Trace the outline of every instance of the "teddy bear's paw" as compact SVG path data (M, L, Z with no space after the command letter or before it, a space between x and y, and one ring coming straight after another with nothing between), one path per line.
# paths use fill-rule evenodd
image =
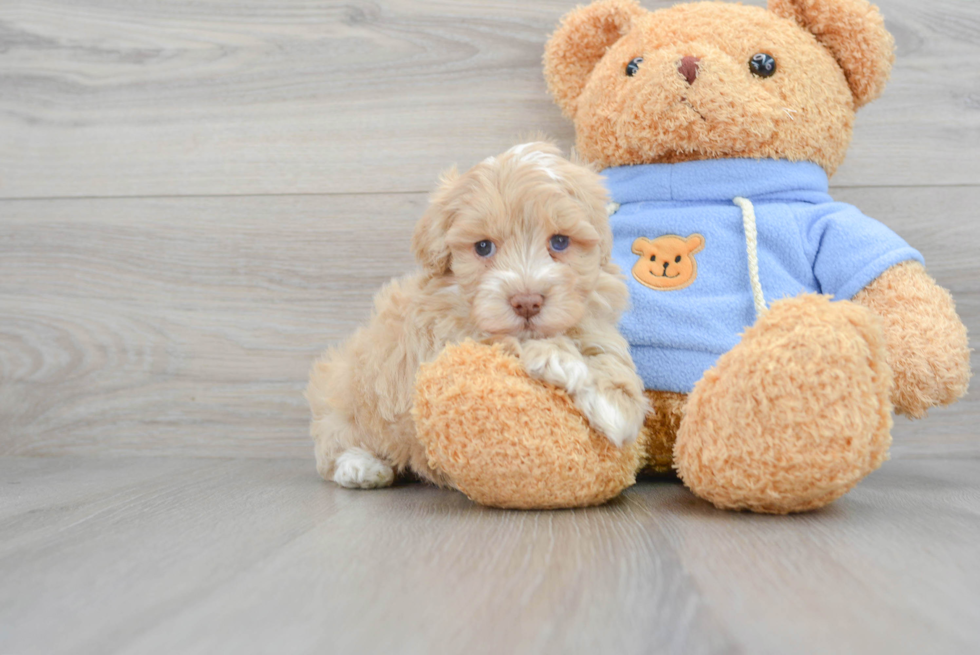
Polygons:
M911 261L891 267L854 297L854 302L863 305L882 318L889 357L895 376L895 386L892 397L897 412L912 418L922 418L931 407L946 405L956 401L966 393L970 377L970 348L967 330L957 313L953 299L949 292L938 285L919 262Z
M444 474L452 485L480 504L509 508L536 509L589 506L603 503L633 484L641 453L635 444L618 449L590 426L567 392L529 376L523 363L499 347L466 342L448 348L433 361L419 368L412 412L419 441L424 445L431 468Z
M335 464L333 479L338 485L348 488L370 489L390 486L394 480L394 471L391 467L366 450L359 448L349 448L338 457Z
M831 302L826 296L808 295L778 301L745 333L741 341L699 380L687 402L674 449L675 466L681 478L697 495L722 508L774 513L798 512L818 508L839 498L884 461L890 444L892 379L879 320L868 310L849 301Z
M602 434L616 447L621 447L635 440L643 426L649 405L645 397L635 398L620 390L601 391L590 385L573 395L574 404L580 409L594 429Z
M589 369L583 357L567 339L543 339L528 341L522 345L521 360L526 371L531 377L548 383L563 389L574 395L587 386L590 377Z

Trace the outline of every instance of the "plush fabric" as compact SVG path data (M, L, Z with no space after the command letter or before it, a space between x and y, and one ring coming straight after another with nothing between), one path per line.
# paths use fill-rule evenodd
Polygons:
M746 332L738 348L727 353L697 384L687 403L674 450L677 472L694 493L721 508L777 513L815 509L841 496L884 461L890 444L892 379L879 319L866 309L849 301L834 303L822 295L806 295L779 301Z
M894 43L877 8L865 0L770 0L768 9L725 2L694 2L650 12L633 0L601 0L568 12L545 46L544 80L563 113L575 123L577 153L605 172L615 202L613 258L628 277L634 309L621 326L632 342L654 406L637 441L637 468L649 473L674 469L693 492L720 508L782 513L811 510L837 499L887 459L893 409L914 418L964 395L970 377L969 342L950 295L927 274L918 253L878 223L827 196L827 179L845 159L856 110L882 93L892 66ZM476 404L452 397L465 411L445 407L427 427L440 435L431 461L455 477L479 479L477 499L492 497L497 480L505 487L508 507L562 506L576 483L568 477L581 474L588 501L597 500L595 475L581 470L589 442L579 433L567 454L550 446L574 432L553 391L501 403L485 393ZM768 308L754 309L745 259L747 234L733 199L747 198L757 218L759 279ZM468 444L467 415L491 416L504 406L492 433L469 423L481 448L504 455L482 457ZM639 261L654 256L679 258L681 278L667 283ZM465 367L451 369L453 384L461 389L469 376L479 377L479 388L497 388L495 378ZM523 480L521 471L552 471L556 483ZM756 76L752 62L757 56L775 68ZM617 484L603 482L607 492L632 480L621 467Z
M831 173L841 164L849 144L857 101L848 83L848 74L832 51L818 41L823 32L812 32L790 18L758 7L720 2L693 2L651 12L628 0L604 0L570 13L545 47L545 77L554 98L576 125L576 148L584 157L604 167L644 163L659 163L733 157L763 157L815 162ZM832 18L823 14L814 25L835 36L835 43L843 46L845 34L856 47L843 62L863 67L853 70L854 80L865 80L867 70L886 80L890 69L890 36L873 21L855 21L832 32L827 28ZM764 80L749 73L748 61L759 52L775 57L777 72ZM685 56L697 56L698 79L691 85L677 68ZM634 77L625 76L625 65L639 56L644 59ZM868 4L860 0L825 1L819 5ZM870 100L874 90L869 88L862 101Z
M637 238L659 239L667 235L701 235L704 244L697 253L697 279L680 289L653 289L635 274L627 276L633 306L622 317L619 328L630 343L632 356L648 389L687 393L720 356L739 343L741 333L755 322L741 210L731 200L737 195L746 197L754 204L757 221L760 277L766 303L804 293L822 293L846 301L893 265L910 260L923 261L920 254L884 225L863 215L855 206L834 202L827 192L828 182L823 169L811 163L771 160L727 159L665 164L652 164L605 169L604 174L612 198L620 207L610 219L613 233L613 260L626 272L641 260L659 271L662 263L634 253L633 245ZM664 272L683 266L686 255L665 262Z
M952 296L947 290L939 286L919 262L908 262L889 269L855 296L853 301L866 307L882 319L889 363L894 373L895 382L892 400L897 412L912 418L923 418L930 407L948 405L965 395L970 377L970 346L966 328L958 316Z
M683 414L684 406L687 400L687 394L664 391L649 390L645 392L651 402L652 410L648 415L642 432L638 439L642 459L641 470L642 474L662 476L674 474L673 461L673 450Z
M589 506L603 503L634 483L640 460L640 447L635 443L620 449L592 430L564 392L528 377L519 361L498 346L487 346L470 341L446 349L436 360L419 368L413 417L432 467L447 473L455 486L476 502L493 507L531 509Z

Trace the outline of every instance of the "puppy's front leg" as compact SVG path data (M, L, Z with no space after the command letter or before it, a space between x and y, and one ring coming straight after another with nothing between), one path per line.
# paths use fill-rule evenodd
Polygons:
M522 345L521 359L527 372L533 377L565 389L593 427L618 447L635 439L642 427L649 406L642 392L642 385L632 367L613 355L602 353L592 356L584 356L576 343L567 337L555 337L547 339L528 341Z
M585 360L572 341L565 336L531 340L522 343L520 356L525 369L530 376L566 390L573 397L589 383L589 371Z

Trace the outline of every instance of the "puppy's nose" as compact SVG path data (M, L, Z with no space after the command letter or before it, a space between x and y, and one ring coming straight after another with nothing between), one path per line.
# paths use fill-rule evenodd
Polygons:
M540 313L542 305L544 304L544 296L540 294L528 293L520 293L511 297L510 303L516 314L526 319L530 319Z
M683 56L678 66L678 70L685 78L688 84L693 84L697 77L698 73L698 63L701 59L699 57L691 56Z

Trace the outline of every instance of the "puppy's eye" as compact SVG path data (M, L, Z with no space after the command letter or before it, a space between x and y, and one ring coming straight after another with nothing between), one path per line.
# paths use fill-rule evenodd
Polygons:
M681 260L682 259L680 255L679 255L675 257L675 263L679 263Z
M550 239L550 245L551 249L557 252L561 252L568 248L569 244L569 237L565 235L553 235Z
M756 53L749 61L749 66L751 73L759 77L766 78L772 76L776 71L776 60L770 55L766 53Z
M639 68L639 64L643 62L643 57L638 57L633 59L627 64L625 69L626 75L632 77L638 72Z
M474 245L475 251L479 256L484 258L492 256L495 253L496 249L494 242L487 240L482 240Z

